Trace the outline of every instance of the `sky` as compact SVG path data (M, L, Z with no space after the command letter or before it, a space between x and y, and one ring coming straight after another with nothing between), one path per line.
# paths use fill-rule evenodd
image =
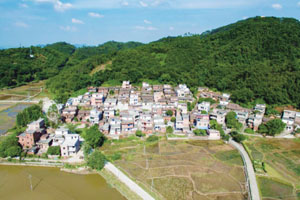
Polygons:
M94 45L98 45L111 40L123 42L132 41L136 41L146 43L157 40L164 37L182 35L186 33L200 34L205 31L213 29L251 17L260 16L292 17L300 20L300 0L0 0L0 48L40 45L63 41L74 44Z

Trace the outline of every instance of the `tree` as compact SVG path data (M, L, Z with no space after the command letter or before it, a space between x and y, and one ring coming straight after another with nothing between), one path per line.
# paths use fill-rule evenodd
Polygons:
M171 119L171 123L172 121L174 123L176 120L175 116L174 118L173 116Z
M246 136L238 133L239 132L234 131L229 134L232 136L233 140L234 140L239 143L240 143L246 139Z
M98 150L94 151L88 158L87 161L87 165L93 169L100 171L104 167L106 160L105 156Z
M169 134L173 133L174 130L173 129L171 126L168 126L166 129L166 133L170 133Z
M269 121L266 124L268 130L267 134L273 136L275 136L277 134L281 133L284 129L286 125L281 119L273 119Z
M231 98L234 102L241 103L245 103L253 100L254 95L253 91L248 88L244 88L242 89L236 90L232 92Z
M47 151L47 154L50 155L60 155L61 153L60 146L50 146Z
M19 156L21 154L22 150L20 146L12 146L10 147L6 150L7 157L8 156L12 157Z
M102 146L105 140L105 137L102 132L99 131L98 125L93 125L95 126L90 127L86 132L84 136L85 142L93 148L96 148Z
M19 156L21 152L21 149L18 143L18 139L15 134L11 134L13 135L6 136L3 141L0 142L0 157L5 157L10 156L14 157L15 156Z
M258 128L258 132L264 134L268 133L268 127L264 124L260 124Z
M242 124L239 122L238 121L236 118L237 116L235 112L232 111L228 113L227 114L225 118L226 126L229 128L234 128L238 130L242 127Z
M166 113L167 116L173 116L173 111L171 110L167 110Z

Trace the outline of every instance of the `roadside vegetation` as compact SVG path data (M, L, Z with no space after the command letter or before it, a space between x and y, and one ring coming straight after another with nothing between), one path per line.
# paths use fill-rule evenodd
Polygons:
M268 198L277 199L295 199L299 198L300 192L300 185L299 181L300 177L300 169L299 165L300 159L300 139L273 139L261 138L249 137L249 139L243 143L253 163L258 179L259 187L262 197L268 199Z

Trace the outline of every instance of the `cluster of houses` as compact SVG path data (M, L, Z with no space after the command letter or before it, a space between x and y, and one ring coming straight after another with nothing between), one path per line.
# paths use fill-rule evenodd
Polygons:
M87 93L68 100L61 114L65 122L72 123L80 123L89 125L98 124L100 131L107 135L108 137L117 139L121 136L126 136L130 134L134 134L137 130L141 130L143 133L150 134L158 132L166 132L166 128L169 126L173 128L175 134L193 134L193 130L198 129L202 129L207 130L207 134L210 139L220 139L220 132L210 130L209 122L213 119L225 127L225 116L230 111L236 112L238 121L245 125L257 130L259 125L263 122L266 106L262 104L257 104L254 110L244 108L236 104L230 103L230 94L223 94L211 91L206 88L199 88L199 95L203 98L210 98L215 100L219 103L213 105L205 101L197 104L190 112L188 109L188 103L192 104L195 99L190 90L185 84L181 84L176 87L169 85L150 85L144 82L141 88L133 87L129 81L124 81L122 86L112 87L89 87ZM172 115L168 114L171 110Z
M27 125L27 129L22 133L18 137L18 143L22 146L23 150L26 150L28 154L36 154L41 155L47 152L48 148L51 146L59 146L61 151L61 156L66 157L74 155L79 151L81 138L78 134L72 133L64 126L57 128L54 133L51 134L47 133L44 120L40 118L40 119L34 121Z
M143 83L141 88L133 87L129 81L124 81L122 86L110 87L89 87L86 93L77 97L68 99L65 105L59 105L58 109L64 122L90 126L95 124L99 125L99 130L105 134L108 138L118 139L135 133L139 130L146 134L159 133L165 133L168 126L173 128L175 134L194 135L194 130L199 129L206 130L208 140L220 139L220 131L210 129L210 120L215 120L225 128L226 127L225 120L227 113L231 111L235 112L237 120L244 125L256 131L261 123L267 122L270 118L265 118L266 105L262 104L258 104L252 109L244 108L236 104L230 102L230 95L211 91L207 88L198 88L198 97L214 99L217 103L212 105L207 101L200 102L193 108L189 110L188 105L193 103L195 99L188 87L184 83L174 88L170 85L150 85L147 83ZM25 132L18 136L20 145L31 154L44 154L50 146L60 146L62 156L65 157L73 155L77 153L79 149L81 139L79 135L72 133L65 127L60 127L52 134L47 133L43 118L29 124ZM287 124L285 131L290 132L300 127L300 112L285 110L282 116L282 121Z

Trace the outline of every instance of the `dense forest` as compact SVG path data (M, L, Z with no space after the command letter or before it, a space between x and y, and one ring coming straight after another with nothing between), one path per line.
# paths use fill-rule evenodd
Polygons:
M55 55L48 55L49 59L45 59L39 62L35 61L26 68L30 73L29 79L25 74L19 63L9 59L17 49L0 51L1 62L0 67L1 79L5 80L9 76L15 77L6 81L1 81L1 87L17 85L29 80L44 79L51 77L47 82L47 86L54 95L58 101L64 101L75 91L90 85L100 85L110 83L118 84L123 80L129 80L134 83L139 83L144 80L172 84L185 83L194 90L199 86L205 86L232 93L232 101L240 103L247 103L259 98L269 104L291 104L300 108L300 22L293 18L255 17L197 35L188 36L168 37L143 45L139 43L123 43L109 42L97 47L86 47L75 49L61 43L43 48L33 47L33 51L36 55L39 49L41 53L52 51ZM113 63L104 69L91 75L91 71L96 67L109 61ZM23 49L23 56L28 60L28 49ZM50 62L52 57L56 57L55 62ZM2 63L3 56L8 60ZM39 60L38 54L34 59ZM9 55L8 59L4 55Z

